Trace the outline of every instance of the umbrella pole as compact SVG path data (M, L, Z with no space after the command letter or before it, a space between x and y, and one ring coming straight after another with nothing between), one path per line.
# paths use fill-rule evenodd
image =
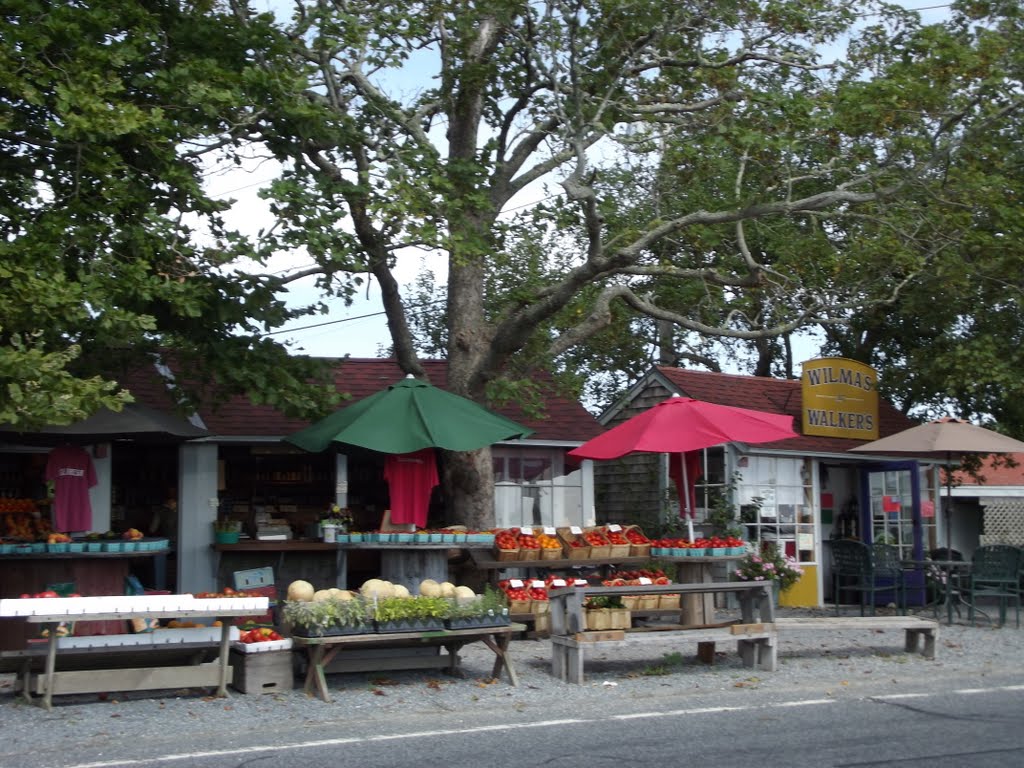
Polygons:
M684 505L684 513L686 517L689 542L694 542L693 513L691 506L691 496L689 491L689 487L685 453L679 453L681 464L681 474L683 481L683 487L682 492L685 498Z
M950 464L951 458L950 453L947 452L946 470L947 474L946 487L947 491L946 496L945 519L946 539L945 546L947 550L948 559L952 559L951 519L952 515L952 476Z

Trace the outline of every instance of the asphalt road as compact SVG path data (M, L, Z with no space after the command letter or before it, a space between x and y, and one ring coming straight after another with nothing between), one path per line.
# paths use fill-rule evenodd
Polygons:
M42 756L31 768L113 768L123 766L168 766L310 768L331 766L445 768L536 766L546 768L689 765L699 764L716 768L791 766L980 768L1024 765L1024 687L1019 674L987 678L983 688L944 688L932 680L893 694L891 687L853 696L785 698L753 691L738 704L736 696L702 700L661 698L647 707L642 699L610 712L593 702L588 709L548 713L544 719L510 710L462 711L440 719L436 712L381 719L346 719L305 729L300 723L265 724L248 733L220 733L203 727L174 739L147 740L108 743L101 749L68 750L53 764L54 755Z

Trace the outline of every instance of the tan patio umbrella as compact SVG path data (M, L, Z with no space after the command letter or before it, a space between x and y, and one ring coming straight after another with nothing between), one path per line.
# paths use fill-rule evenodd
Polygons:
M951 548L952 468L960 464L963 454L986 454L1024 452L1024 442L962 420L953 418L938 419L850 449L851 452L902 455L942 463L946 466L947 487L945 520L947 548Z

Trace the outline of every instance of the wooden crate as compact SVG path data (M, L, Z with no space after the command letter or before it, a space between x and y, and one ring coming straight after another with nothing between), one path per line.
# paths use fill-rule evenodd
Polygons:
M253 653L241 653L233 649L230 652L230 663L233 670L231 686L246 694L258 694L275 693L292 689L294 684L293 654L290 650Z

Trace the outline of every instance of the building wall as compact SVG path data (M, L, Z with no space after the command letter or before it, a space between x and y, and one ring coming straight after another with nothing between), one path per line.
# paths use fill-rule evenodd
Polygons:
M611 461L594 461L594 482L596 522L600 524L611 522L628 524L635 523L647 528L652 528L661 522L664 502L660 489L666 486L661 456L657 454L636 453ZM618 413L606 426L610 428L650 408L668 397L671 393L661 385L652 383Z

